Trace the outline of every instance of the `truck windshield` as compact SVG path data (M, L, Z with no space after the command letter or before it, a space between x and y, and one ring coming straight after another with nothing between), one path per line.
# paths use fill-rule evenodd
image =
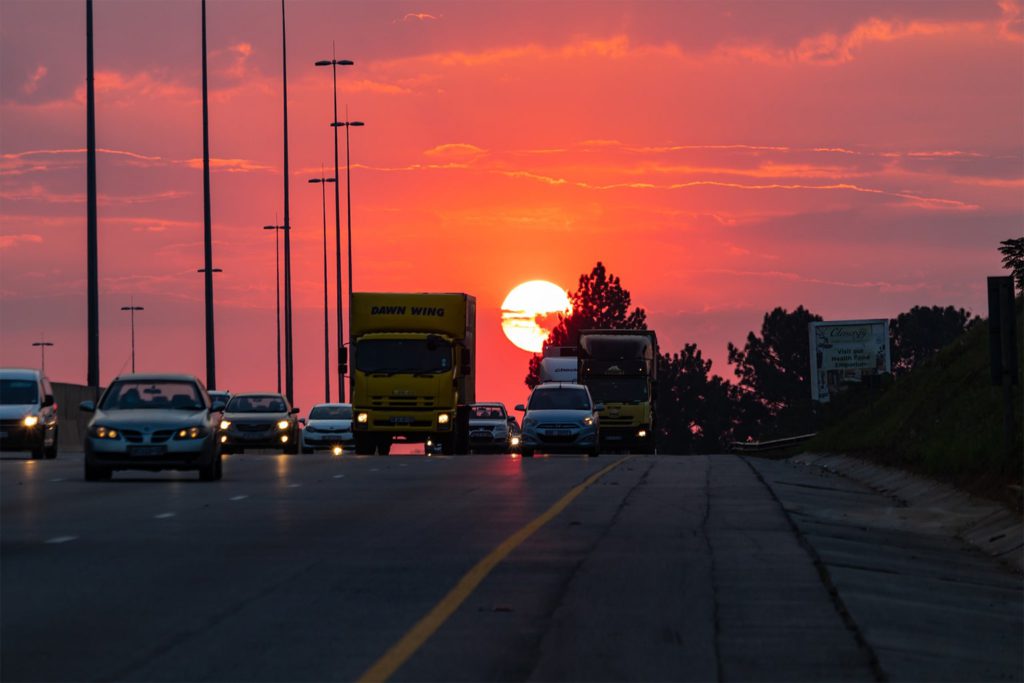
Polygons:
M362 372L395 374L402 373L440 373L450 370L452 366L452 344L442 339L380 339L378 340L364 340L357 343L355 357L357 369Z
M590 377L585 381L595 402L604 403L640 403L648 400L648 384L645 377L609 377Z

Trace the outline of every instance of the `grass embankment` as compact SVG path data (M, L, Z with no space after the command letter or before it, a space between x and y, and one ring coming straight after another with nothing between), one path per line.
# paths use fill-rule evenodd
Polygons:
M1022 434L1022 385L1013 386L1016 442L1009 453L1003 442L1003 388L992 385L990 376L988 324L986 319L912 373L899 378L880 389L853 392L828 408L833 415L819 435L805 445L804 451L822 453L845 453L916 472L982 496L1014 503L1010 486L1021 484L1024 467L1024 440ZM1016 301L1018 355L1024 343L1022 298Z

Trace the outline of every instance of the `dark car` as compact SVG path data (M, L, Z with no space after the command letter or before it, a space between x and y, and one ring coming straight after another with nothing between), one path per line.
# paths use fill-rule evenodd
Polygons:
M132 374L117 377L104 392L97 406L91 401L84 401L79 407L84 411L93 413L84 442L84 476L87 481L110 480L113 470L197 470L202 481L220 480L222 473L221 460L216 441L216 414L222 405L212 403L202 383L195 376L171 374Z
M220 442L222 453L242 453L248 448L262 448L283 449L285 453L294 454L299 450L299 428L296 416L300 409L292 407L283 395L276 393L235 394L225 408L220 425Z
M34 459L44 458L51 459L57 457L58 443L58 428L57 409L50 383L37 369L0 369L0 450L28 450Z

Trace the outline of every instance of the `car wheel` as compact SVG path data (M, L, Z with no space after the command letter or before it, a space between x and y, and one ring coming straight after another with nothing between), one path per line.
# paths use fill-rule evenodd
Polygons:
M55 459L58 454L58 446L59 430L55 428L54 432L52 445L45 449L45 459Z
M521 454L523 458L532 458L534 455L534 449L521 448Z
M314 453L314 449L302 445L300 449L302 454L306 454L306 455Z
M31 447L31 459L42 459L45 455L46 450L45 445L45 435L41 435L39 440L38 445Z
M592 449L587 452L587 456L592 458L594 457L598 457L599 453L599 449L595 448L593 449Z
M219 463L222 461L219 453L214 455L209 464L200 466L198 470L200 481L214 481L220 478L218 475L219 473Z
M112 479L112 470L107 467L89 465L87 462L84 467L84 477L85 481L108 481Z

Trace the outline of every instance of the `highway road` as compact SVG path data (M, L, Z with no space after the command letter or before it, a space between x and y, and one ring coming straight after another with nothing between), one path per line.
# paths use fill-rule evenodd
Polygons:
M553 457L469 456L452 457L246 454L227 456L223 481L200 483L192 473L116 473L113 482L84 483L81 454L62 454L56 461L0 460L0 672L3 681L505 681L636 681L1019 680L1023 678L1021 577L955 541L890 524L892 501L838 477L784 463L729 456Z

